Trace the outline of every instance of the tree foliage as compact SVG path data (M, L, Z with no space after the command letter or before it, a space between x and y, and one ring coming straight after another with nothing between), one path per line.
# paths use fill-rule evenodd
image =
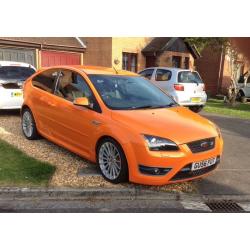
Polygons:
M213 49L214 50L218 50L222 49L227 50L230 45L230 41L228 38L218 37L188 37L190 38L185 38L185 41L192 45L195 45L198 51L201 53L203 49L209 47Z

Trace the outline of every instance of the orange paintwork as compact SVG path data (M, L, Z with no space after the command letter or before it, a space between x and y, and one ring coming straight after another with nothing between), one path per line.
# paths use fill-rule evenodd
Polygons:
M122 147L125 153L127 159L129 170L129 180L132 182L154 185L162 185L167 183L171 183L170 180L178 171L186 165L193 162L207 159L222 155L223 141L219 135L213 123L184 107L176 107L160 109L130 110L111 110L105 105L88 77L88 74L109 74L113 75L117 73L114 69L101 67L83 66L59 66L54 68L58 68L69 69L79 73L85 78L93 92L102 110L102 113L94 112L86 108L76 105L59 97L36 88L32 84L32 77L27 80L24 89L24 106L28 106L32 110L37 126L39 133L50 140L91 161L96 162L96 145L99 139L104 136L108 136L114 138ZM181 150L174 152L149 151L142 134L153 135L169 139L175 142ZM193 154L185 143L211 137L215 137L216 141L215 148L205 152ZM151 176L140 173L138 167L139 164L148 166L171 167L172 169L169 173L163 176ZM135 73L124 71L117 71L119 75L135 76ZM96 126L92 121L97 121L101 124ZM38 71L35 75L44 70L44 69Z

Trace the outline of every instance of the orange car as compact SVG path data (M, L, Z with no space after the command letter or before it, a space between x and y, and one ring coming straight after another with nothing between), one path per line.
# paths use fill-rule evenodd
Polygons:
M79 66L58 66L40 70L27 80L24 87L24 103L21 110L22 118L22 129L26 138L31 140L36 139L41 135L46 138L89 160L97 163L104 178L111 182L116 183L127 181L144 184L159 185L198 178L214 170L220 161L223 145L223 141L218 127L206 119L179 105L165 93L147 80L134 73L101 67Z

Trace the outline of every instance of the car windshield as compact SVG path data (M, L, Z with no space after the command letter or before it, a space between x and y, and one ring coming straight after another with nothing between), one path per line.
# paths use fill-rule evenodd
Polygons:
M89 75L90 80L91 80L101 97L104 102L110 109L119 110L145 109L169 107L177 105L177 103L166 94L159 89L149 81L142 77L133 76L99 75Z
M23 81L25 80L32 75L35 71L34 69L29 67L13 66L0 66L0 80L7 80L14 79Z
M178 82L181 83L203 83L203 82L201 78L197 72L187 71L182 71L178 73Z

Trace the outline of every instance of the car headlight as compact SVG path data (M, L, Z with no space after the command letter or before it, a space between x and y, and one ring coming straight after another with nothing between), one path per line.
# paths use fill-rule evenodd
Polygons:
M221 132L218 126L216 124L215 126L216 130L218 134L219 138L221 138Z
M177 145L173 141L163 138L155 136L148 135L144 135L144 138L147 143L149 150L154 151L177 151L179 149Z

